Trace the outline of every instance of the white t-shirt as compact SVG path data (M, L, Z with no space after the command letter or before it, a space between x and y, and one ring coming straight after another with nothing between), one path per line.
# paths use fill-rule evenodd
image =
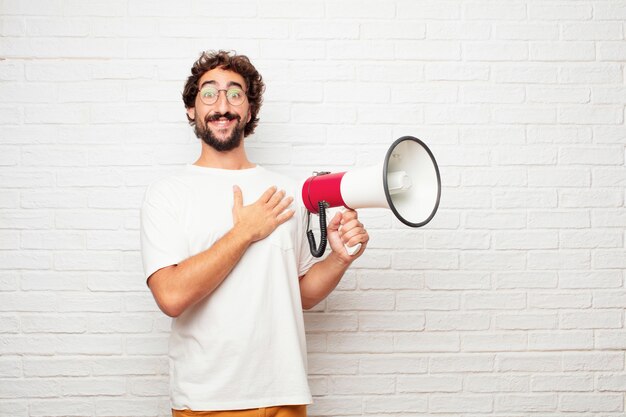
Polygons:
M230 273L215 291L173 320L169 347L170 369L170 389L172 408L205 411L246 409L281 405L310 404L312 400L307 380L306 345L299 285L299 280L317 260L311 256L305 234L307 209L294 202L295 215L266 238L252 244ZM284 176L271 172L260 166L242 170L227 170L187 165L181 173L155 182L147 190L141 212L141 243L143 264L146 278L159 269L179 262L209 248L232 227L233 185L241 187L244 206L255 202L270 186L275 185L299 201L297 183Z

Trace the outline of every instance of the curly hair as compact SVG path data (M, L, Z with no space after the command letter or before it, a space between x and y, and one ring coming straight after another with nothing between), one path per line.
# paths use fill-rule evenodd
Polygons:
M250 105L251 120L246 125L244 131L244 137L246 137L254 132L259 120L257 116L262 104L262 95L265 89L265 85L260 74L245 55L238 55L233 51L228 51L221 50L217 51L204 51L191 68L191 74L187 79L182 96L186 108L195 108L195 100L199 90L198 84L201 77L207 72L218 67L222 69L236 72L243 77L246 83L247 87L246 95ZM195 126L195 120L187 116L190 125Z

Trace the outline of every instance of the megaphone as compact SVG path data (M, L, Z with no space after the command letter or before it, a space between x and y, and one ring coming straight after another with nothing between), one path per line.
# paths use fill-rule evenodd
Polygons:
M326 226L325 209L340 206L352 209L371 208L389 208L398 220L410 227L422 227L432 220L439 206L441 191L441 180L438 166L432 153L425 143L413 136L405 136L398 139L391 145L382 161L375 165L341 173L319 172L305 180L302 186L302 200L309 213L309 224L306 229L312 256L321 257L326 247ZM317 247L313 233L310 229L310 213L319 214L321 236L320 245ZM361 246L347 250L351 254L356 253Z

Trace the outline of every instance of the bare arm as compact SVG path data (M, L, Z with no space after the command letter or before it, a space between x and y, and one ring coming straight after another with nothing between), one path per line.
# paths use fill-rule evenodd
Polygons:
M271 187L253 204L244 207L241 190L234 186L233 227L209 249L188 258L178 264L160 269L149 277L148 284L159 307L167 316L176 317L187 309L213 292L229 274L251 244L266 237L280 225L293 216L293 210L286 210L292 200L291 196L286 199L284 191L276 191L276 187Z
M300 290L303 309L310 309L326 298L338 284L351 263L363 253L369 239L368 233L358 219L357 213L351 209L343 213L337 213L327 226L328 238L332 251L326 259L313 265L307 273L300 280ZM354 246L358 243L362 244L361 249L355 255L349 256L344 247L344 243L350 246Z

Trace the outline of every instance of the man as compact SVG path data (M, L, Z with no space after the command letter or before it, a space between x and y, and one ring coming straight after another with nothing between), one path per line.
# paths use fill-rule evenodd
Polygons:
M148 285L160 309L173 319L169 351L172 416L262 416L293 417L306 416L306 404L312 403L306 373L306 349L302 309L310 309L324 299L336 286L349 265L363 253L369 237L353 210L335 214L328 226L328 241L333 251L321 262L310 255L305 234L305 209L291 204L299 191L295 182L251 162L247 158L243 139L252 133L257 124L264 86L261 76L245 56L220 51L203 54L194 64L183 93L187 117L202 145L200 157L177 174L153 183L147 190L141 213L142 256ZM361 249L351 257L344 248L344 243L353 246L361 242Z

